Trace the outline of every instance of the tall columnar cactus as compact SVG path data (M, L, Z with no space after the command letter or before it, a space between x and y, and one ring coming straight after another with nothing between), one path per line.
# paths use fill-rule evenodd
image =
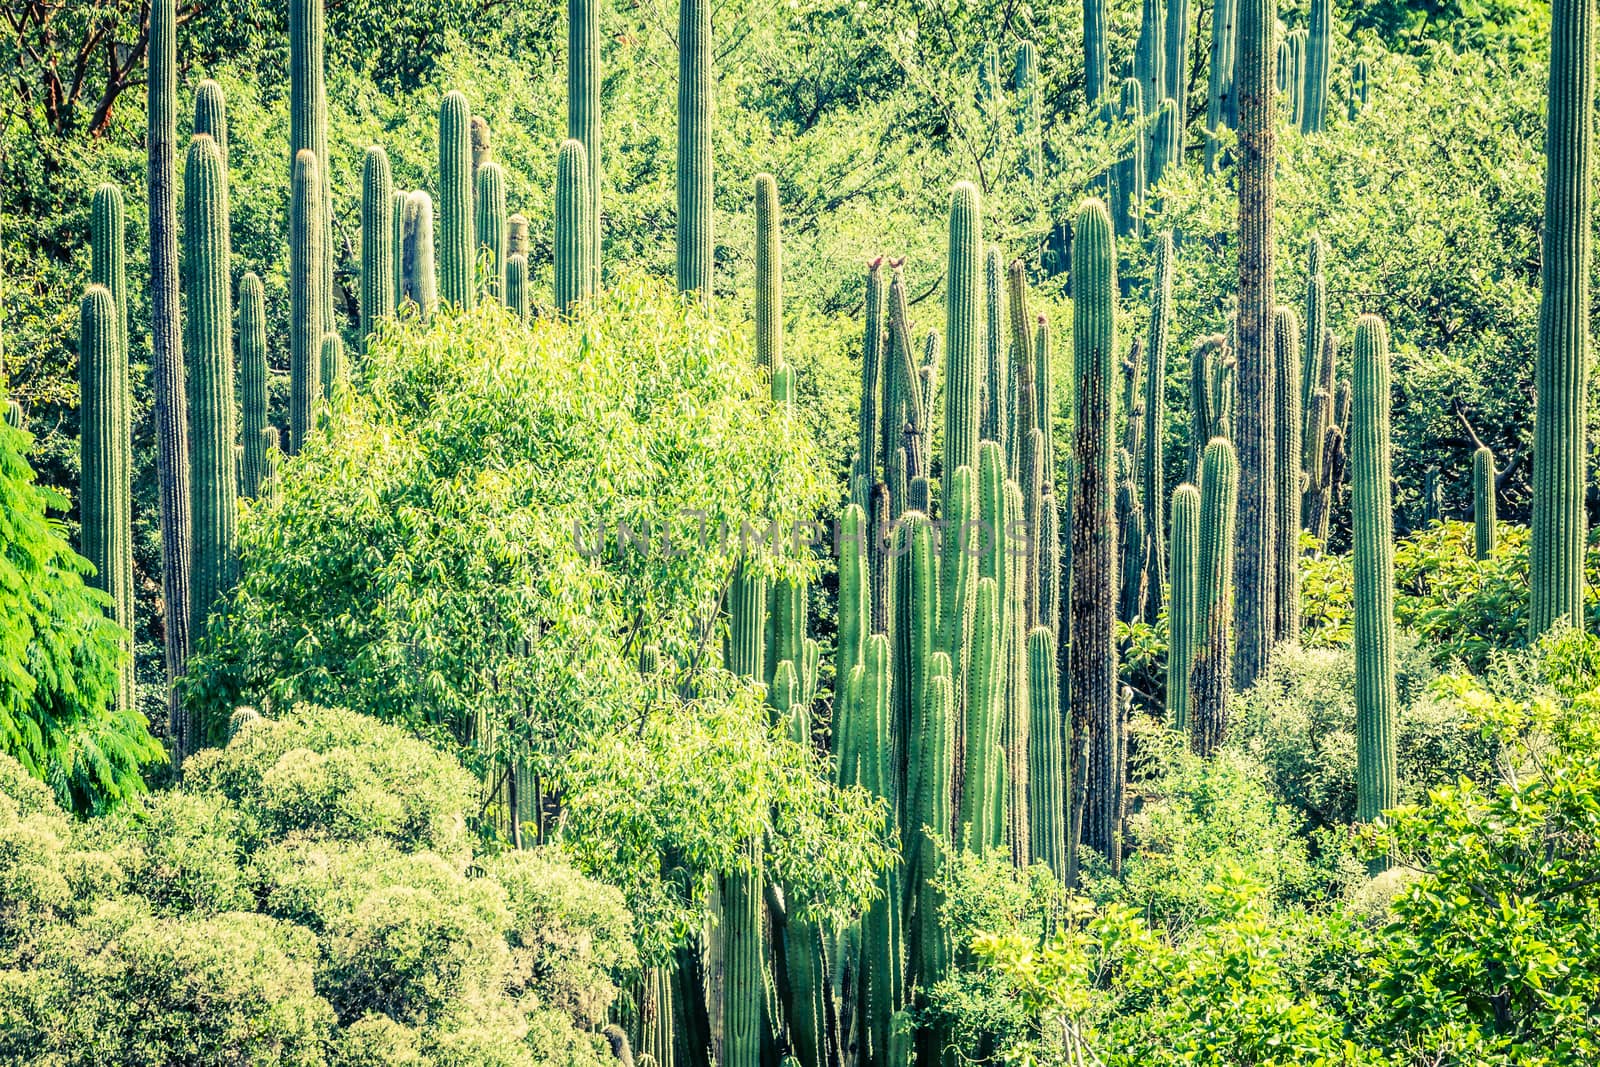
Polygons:
M1176 102L1169 98L1161 101L1151 133L1151 147L1149 161L1148 185L1154 187L1161 182L1169 167L1181 165L1181 141L1182 118Z
M1536 398L1531 545L1531 635L1536 636L1563 621L1582 627L1586 511L1587 381L1591 323L1592 196L1594 120L1596 11L1593 0L1555 0L1553 5L1546 144L1547 157L1538 360L1535 375Z
M1029 806L1032 861L1046 864L1061 880L1067 877L1066 822L1070 791L1064 754L1064 724L1060 711L1055 636L1049 627L1039 626L1028 634L1026 655L1028 669L1030 789Z
M1166 53L1166 13L1164 0L1142 0L1140 25L1136 42L1133 66L1133 76L1140 86L1142 106L1145 114L1154 114L1168 94L1166 90L1167 80L1165 71Z
M1033 366L1029 361L1033 355L1032 321L1029 312L1026 267L1020 260L1014 260L1007 270L1008 316L1010 330L1009 363L1006 374L1008 463L1011 477L1021 485L1029 482L1035 458L1027 452L1032 444L1029 434L1035 423L1036 392L1033 388Z
M117 349L122 394L127 393L129 379L129 358L128 293L126 276L125 219L123 200L118 186L107 183L96 188L91 205L91 282L106 288L111 295L115 321L114 339ZM131 631L134 615L130 541L124 553L116 557L125 563L125 577L117 583L117 618ZM132 456L131 415L118 417L116 424L122 436L116 447L120 455ZM131 457L120 471L122 493L131 509ZM131 697L132 671L130 659L125 690ZM123 401L125 407L132 404L125 394ZM0 371L0 389L3 389L3 371Z
M321 204L319 216L322 228L317 266L322 294L318 307L322 319L317 328L319 333L332 328L333 252L325 77L325 23L324 0L291 0L289 11L290 57L290 136L291 180L299 151L309 149L315 154Z
M134 709L132 581L131 474L131 401L126 354L119 336L119 314L109 288L91 283L80 304L79 341L81 486L80 491L81 553L96 569L88 581L111 597L112 616L125 633L121 641L126 656L119 669L116 705L126 712Z
M404 287L402 293L402 302L410 301L424 318L431 317L437 308L438 296L434 257L433 210L432 200L424 190L416 190L408 195L402 217L401 257Z
M1475 451L1473 461L1473 475L1475 554L1478 560L1488 560L1494 553L1497 543L1496 490L1496 474L1493 452L1486 446L1480 445Z
M1360 821L1371 821L1398 802L1395 738L1397 707L1396 686L1390 436L1390 378L1388 332L1382 318L1365 314L1358 322L1353 356L1352 469L1352 536L1354 551L1354 578L1357 734L1357 816Z
M1026 176L1035 183L1042 179L1044 170L1043 160L1042 121L1038 57L1033 41L1023 41L1017 50L1014 74L1014 88L1017 95L1018 131L1024 146L1023 170Z
M1275 604L1273 614L1273 641L1298 641L1301 621L1299 570L1300 497L1299 487L1302 470L1301 350L1298 318L1290 307L1280 306L1275 311L1274 331L1276 424L1282 428L1275 443L1275 477L1279 490L1275 497Z
M344 346L341 338L337 333L329 332L322 337L319 350L319 373L322 386L322 394L321 398L324 402L331 401L337 392L345 386L347 373Z
M880 430L878 406L883 373L885 338L885 294L882 273L882 257L876 257L869 264L865 290L865 320L863 337L855 467L852 473L851 498L865 508L870 502L871 488L881 479L877 451Z
M958 844L968 849L986 851L1003 843L994 831L1002 821L995 807L1000 770L998 758L1004 689L1000 591L993 579L981 578L977 584L970 643L971 657L966 688L963 775L960 799Z
M291 199L290 226L290 338L291 345L290 454L297 453L313 427L315 403L321 394L320 373L320 345L323 332L322 300L325 294L318 272L322 257L322 242L325 231L322 222L322 186L316 154L304 148L296 156Z
M1241 690L1249 687L1267 666L1273 642L1274 606L1276 602L1276 497L1280 491L1275 466L1277 430L1274 343L1273 233L1275 142L1271 41L1276 18L1274 0L1240 0L1238 96L1239 105L1238 182L1239 218L1237 344L1237 412L1234 438L1241 473L1236 566L1234 684Z
M1168 609L1169 629L1167 672L1167 705L1169 726L1181 733L1187 733L1191 703L1190 674L1195 660L1199 590L1201 494L1192 484L1184 483L1174 491L1171 503L1171 598Z
M403 251L404 242L405 210L409 194L402 190L396 189L391 196L391 237L393 277L393 305L397 312L403 304L405 297L405 267Z
M466 96L452 89L442 100L439 117L439 294L445 303L464 309L473 308L475 293L475 243L473 232L473 200L471 178L470 110Z
M890 285L888 302L889 338L883 382L881 409L882 436L879 447L884 455L891 457L891 483L902 474L907 483L928 473L929 465L929 410L922 395L920 375L912 340L905 280L902 267L896 265ZM896 517L908 507L907 486L891 484L893 509Z
M1304 94L1301 118L1301 131L1308 134L1322 131L1326 123L1331 70L1332 0L1311 0L1308 31L1304 57Z
M1218 167L1221 148L1219 131L1230 122L1236 63L1238 0L1213 0L1206 127L1207 135L1204 160L1206 174L1214 173Z
M567 119L567 136L582 143L586 154L589 201L586 215L591 225L586 257L591 269L590 291L598 290L601 259L601 222L600 15L603 4L598 0L568 0Z
M1171 230L1162 232L1156 246L1156 264L1152 296L1152 310L1147 338L1148 366L1145 380L1143 454L1140 463L1141 484L1140 493L1144 506L1145 527L1143 533L1146 569L1145 620L1154 624L1162 607L1162 587L1166 580L1166 548L1161 517L1161 503L1166 497L1163 474L1163 451L1165 432L1166 369L1172 320L1174 239Z
M1006 770L1003 819L1005 843L1009 845L1013 864L1020 868L1032 862L1031 779L1031 704L1029 693L1028 634L1032 627L1025 595L1029 567L1038 564L1039 546L1033 543L1027 554L1007 553L1003 561L1009 573L1002 592L1002 646L1005 675L1003 679L1001 741ZM1005 482L1001 518L1005 529L1014 529L1023 511L1022 491L1015 482Z
M590 275L587 254L589 235L588 219L587 166L583 145L573 138L562 143L558 156L555 198L555 303L558 308L568 310L588 293L587 285Z
M968 182L958 182L953 189L949 209L949 245L948 249L945 408L942 473L947 478L959 467L975 464L978 443L980 386L983 354L979 340L982 240L981 211L977 187Z
M903 779L906 799L902 807L909 870L917 870L918 815L927 800L917 796L936 771L922 762L913 745L920 732L916 722L927 697L925 688L937 638L938 612L938 567L932 523L922 511L907 510L895 530L896 545L892 597L894 616L890 631L894 645L895 719L899 736L908 742ZM840 664L858 664L865 637L862 624L853 618L846 624L846 611L865 619L865 557L861 550L844 540L840 568L840 635L841 645ZM951 826L948 814L944 822L936 825L947 841ZM859 522L864 516L853 519L847 510L845 522ZM944 656L946 673L950 671L948 656ZM947 794L950 787L947 769L945 775ZM859 526L863 537L867 528Z
M940 888L947 852L951 845L953 774L957 761L954 696L949 659L942 653L934 653L928 663L912 753L918 787L907 796L914 813L911 819L916 843L908 869L911 880L908 892L916 925L908 942L909 970L921 999L946 975L952 956L949 931L943 920L944 897ZM918 1062L941 1063L941 1037L936 1027L925 1028L918 1036Z
M191 497L193 501L193 558L191 578L191 618L201 627L233 586L237 576L236 515L237 476L234 447L236 436L232 344L233 321L229 269L229 204L226 173L216 146L207 134L194 136L187 158L184 186L184 228L187 347L191 356L188 383L191 438Z
M1307 246L1307 285L1304 310L1305 320L1304 349L1300 387L1300 401L1303 413L1311 413L1311 394L1322 382L1322 361L1325 333L1327 329L1327 288L1326 265L1327 248L1320 235L1313 235ZM1307 422L1302 440L1302 453L1308 456L1312 447L1311 424ZM1287 433L1293 427L1284 427Z
M677 283L680 291L696 293L700 301L707 304L711 298L714 249L712 226L713 175L711 142L713 114L714 76L712 69L710 0L680 0L678 33L679 57L677 171Z
M979 570L972 549L974 526L980 517L976 471L972 466L957 467L946 481L942 502L939 579L939 627L936 647L950 657L954 681L957 686L957 714L964 717L968 677L969 647Z
M764 173L757 176L755 182L756 254L755 270L756 278L755 296L756 348L758 365L770 373L783 363L783 330L782 313L783 303L780 213L776 182L772 175Z
M268 402L267 386L268 372L264 290L258 275L250 271L240 279L238 313L240 414L241 418L240 494L252 499L259 494L265 474L265 445L262 432L266 427Z
M1174 101L1177 119L1173 139L1178 151L1170 158L1173 164L1180 163L1184 142L1184 128L1187 116L1190 41L1189 0L1167 0L1166 11L1164 72L1165 80L1160 96Z
M1113 382L1117 348L1115 322L1116 257L1110 218L1102 202L1090 199L1079 209L1073 242L1074 316L1073 331L1076 414L1074 460L1076 484L1072 493L1069 683L1072 712L1071 782L1085 782L1089 812L1073 816L1069 844L1070 881L1076 880L1078 839L1108 854L1115 843L1119 812L1111 809L1118 763L1116 691L1117 661L1114 637L1117 539L1113 508L1115 402Z
M899 866L893 864L879 874L879 895L863 918L861 971L866 991L864 1029L878 1057L888 1046L890 1020L904 1004L904 949L902 935L902 895ZM889 637L882 633L871 635L866 646L865 667L861 682L862 720L868 724L860 760L860 784L874 795L893 804L896 800L895 761L892 731L892 673Z
M519 321L526 323L530 316L530 300L527 255L519 252L510 255L507 262L506 307Z
M486 295L497 302L504 303L506 286L508 237L505 182L504 173L499 165L490 159L477 169L475 199L476 211L474 228L478 251L486 270Z
M184 673L190 648L189 587L191 548L188 424L179 305L179 270L176 183L176 14L174 0L152 0L149 16L147 106L147 180L150 255L151 357L157 445L166 665L169 682ZM192 725L171 689L168 701L175 763L193 749Z
M1146 178L1146 136L1141 132L1135 132L1131 136L1122 158L1117 166L1115 208L1116 236L1137 235L1140 231L1144 210ZM1141 85L1137 79L1130 78L1122 81L1119 108L1120 119L1125 123L1135 126L1143 120L1144 108Z
M363 163L363 190L361 214L361 333L363 338L372 336L381 319L392 315L395 307L394 226L394 192L387 153L380 145L367 148Z
M724 877L722 891L722 931L726 987L722 998L723 1018L723 1067L759 1067L762 1039L762 1020L765 996L763 929L765 925L764 895L759 843L753 842L744 849L741 868Z
M1003 309L1004 305L1005 268L1000 249L992 245L985 251L983 280L984 288L984 380L982 386L982 408L979 431L980 439L995 441L1008 450L1008 455L1014 455L1015 428L1010 423L1015 414L1009 401L1008 365L1002 339L1004 335Z
M1110 75L1107 27L1106 0L1083 0L1084 48L1084 79L1086 103L1091 114L1110 88Z
M208 134L216 146L225 170L228 164L228 130L226 114L225 96L219 84L210 79L203 79L196 88L195 98L193 134Z
M1189 730L1191 750L1208 757L1224 740L1228 723L1228 705L1232 690L1229 658L1233 615L1232 609L1239 466L1232 443L1223 438L1215 438L1206 446L1200 493L1200 512L1198 593L1194 622L1194 658L1189 687Z

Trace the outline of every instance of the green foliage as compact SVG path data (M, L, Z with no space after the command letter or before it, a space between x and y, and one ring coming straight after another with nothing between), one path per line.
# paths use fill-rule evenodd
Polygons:
M616 891L583 878L554 848L474 857L464 831L472 780L453 760L395 728L349 712L301 707L285 718L249 721L227 747L194 755L181 790L161 794L106 818L73 825L15 762L0 758L0 963L0 1057L9 1062L219 1063L236 1061L339 1065L381 1062L600 1065L604 1045L587 1029L605 1015L636 966L631 921Z

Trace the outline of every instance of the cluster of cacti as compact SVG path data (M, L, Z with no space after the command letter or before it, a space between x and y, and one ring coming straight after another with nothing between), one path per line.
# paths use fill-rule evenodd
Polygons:
M1537 636L1562 621L1582 627L1586 531L1587 385L1591 322L1592 196L1596 15L1592 0L1554 0L1547 116L1545 204L1538 352L1535 374L1536 400L1530 566L1531 589L1530 634Z

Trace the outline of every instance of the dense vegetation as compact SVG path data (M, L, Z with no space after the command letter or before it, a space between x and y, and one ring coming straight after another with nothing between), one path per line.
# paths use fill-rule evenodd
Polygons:
M0 1063L623 1064L656 1067L901 1067L966 1063L1566 1067L1600 1060L1600 574L1589 369L1596 15L1593 0L849 3L325 0L19 2L5 17L0 226Z

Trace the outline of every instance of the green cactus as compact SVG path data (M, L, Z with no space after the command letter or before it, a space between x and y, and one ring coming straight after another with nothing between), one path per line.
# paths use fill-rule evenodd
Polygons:
M984 382L979 434L981 440L995 441L1010 452L1016 430L1009 424L1015 413L1008 401L1009 374L1002 339L1003 324L1002 309L1003 305L1004 269L1000 248L990 245L986 251L984 259Z
M847 679L854 668L863 662L866 638L870 630L870 577L867 571L867 542L872 533L868 528L865 512L857 505L848 506L840 519L839 548L838 641L835 677Z
M647 1057L655 1067L676 1067L676 1027L674 1017L674 981L667 964L647 968L643 982L643 992L640 998L640 1023L641 1035L639 1044L640 1062Z
M1332 0L1311 0L1308 29L1304 50L1303 101L1301 115L1301 131L1306 134L1321 132L1325 128L1331 69Z
M1557 0L1553 3L1547 121L1545 202L1538 354L1535 372L1536 404L1530 562L1531 597L1530 636L1536 637L1564 620L1580 629L1584 624L1583 594L1586 529L1587 384L1591 328L1592 188L1594 121L1596 11L1592 0Z
M240 282L238 315L240 404L242 445L240 479L241 495L250 498L258 497L265 474L265 445L262 433L267 424L268 402L267 385L268 373L264 289L258 276L252 272L244 275Z
M1030 715L1029 746L1030 767L1029 786L1030 831L1033 861L1047 864L1060 880L1066 877L1066 837L1065 826L1069 786L1063 754L1063 723L1060 712L1055 637L1047 627L1036 627L1029 633L1027 642L1028 692Z
M680 291L696 294L701 303L710 303L714 250L712 222L713 168L711 137L713 116L714 75L712 70L711 19L711 0L680 0L678 30L679 56L677 170L677 283Z
M1147 172L1146 137L1142 132L1134 132L1116 169L1114 207L1117 236L1139 235L1144 211ZM1119 117L1123 123L1136 127L1142 121L1144 110L1141 86L1136 78L1123 80L1119 105Z
M1084 78L1086 105L1092 113L1110 88L1109 54L1107 40L1106 0L1084 0L1083 9L1084 31Z
M1186 482L1173 491L1171 507L1171 598L1168 609L1169 642L1166 680L1168 723L1176 731L1186 734L1189 724L1190 698L1190 672L1195 660L1197 612L1199 592L1199 534L1201 503L1200 491Z
M526 257L530 251L529 234L529 220L520 213L512 213L507 220L507 256L522 255Z
M741 868L724 876L722 891L722 931L726 987L722 998L723 1018L723 1067L759 1067L762 1041L762 1021L765 985L763 930L766 919L759 842L753 842L745 847Z
M1274 642L1298 641L1301 618L1299 571L1300 495L1299 489L1302 470L1301 354L1302 350L1298 319L1291 308L1279 305L1274 314L1274 355L1275 423L1283 429L1277 435L1274 454L1274 477L1279 489L1275 497L1274 602L1272 629Z
M882 257L876 257L869 264L865 290L865 321L863 337L857 432L857 448L852 483L852 500L865 508L870 504L871 489L880 479L877 449L879 434L878 400L883 369L883 355L885 336L885 296L882 275Z
M1006 552L1003 561L1009 572L1001 589L1002 652L1004 659L1000 744L1003 754L1005 773L1004 789L999 790L1003 831L998 839L1009 845L1013 864L1021 869L1032 862L1030 737L1031 713L1027 636L1033 625L1028 616L1027 587L1031 568L1037 567L1040 552L1030 533L1026 553ZM1004 506L994 535L996 542L1006 547L1005 532L1016 528L1024 509L1022 489L1012 480L1004 484Z
M432 200L424 190L416 190L409 194L403 213L401 256L404 285L401 302L411 302L424 319L431 317L438 307L438 294L435 268Z
M952 192L949 210L949 246L948 250L945 396L942 471L946 479L959 467L975 464L980 420L979 408L982 352L979 347L979 310L982 252L982 223L978 189L969 182L957 182ZM959 682L960 665L953 659Z
M391 196L391 256L393 272L392 285L392 304L396 311L404 304L406 275L403 251L404 241L405 210L408 197L406 192L396 189Z
M1271 44L1276 18L1272 0L1240 0L1237 94L1240 103L1237 177L1239 210L1238 269L1238 306L1236 320L1236 416L1233 437L1240 468L1235 588L1235 624L1234 685L1241 691L1252 685L1268 664L1273 643L1276 602L1277 497L1291 488L1279 486L1276 474L1277 422L1273 332L1275 311L1273 214L1275 153Z
M1051 363L1051 334L1047 317L1041 313L1036 318L1034 337L1034 363L1032 377L1034 388L1034 424L1043 434L1042 469L1044 480L1053 492L1055 465L1054 430L1055 410L1055 396Z
M569 138L561 145L557 165L555 219L555 305L567 311L588 294L587 284L590 274L587 258L589 228L586 216L589 200L586 187L588 170L582 143Z
M261 436L263 444L264 457L263 476L261 484L260 496L264 499L270 499L275 490L278 470L278 461L282 454L280 444L280 436L277 428L269 425L263 429Z
M1161 234L1157 242L1151 317L1146 340L1148 367L1145 377L1143 454L1139 465L1141 477L1140 489L1145 523L1142 539L1145 551L1146 579L1145 621L1154 624L1162 607L1162 587L1166 580L1166 553L1162 527L1160 502L1166 498L1163 476L1163 448L1165 437L1165 415L1166 369L1172 320L1174 237L1169 229Z
M491 160L483 163L476 171L476 212L474 228L479 257L484 260L487 273L486 296L504 305L506 292L508 231L507 225L505 180L503 171L498 164Z
M1348 116L1353 122L1368 105L1370 97L1369 71L1367 61L1363 58L1357 58L1352 67Z
M1184 126L1187 113L1190 41L1189 0L1168 0L1166 7L1165 49L1164 66L1165 83L1160 92L1161 98L1174 100L1176 118L1171 138L1176 150L1169 156L1169 165L1180 165L1185 141Z
M1488 560L1493 554L1497 544L1496 491L1496 474L1493 452L1486 446L1480 445L1474 453L1473 471L1475 554L1478 560Z
M1007 417L1008 468L1011 478L1021 484L1030 484L1039 457L1029 452L1033 442L1030 434L1036 423L1035 405L1037 397L1033 361L1036 354L1029 308L1026 268L1020 260L1013 260L1007 269L1008 313L1010 338L1006 393Z
M228 165L228 131L224 93L219 85L211 79L203 79L196 88L193 129L194 134L208 134L216 146L225 171Z
M1302 412L1309 416L1311 412L1311 395L1322 380L1322 360L1324 344L1324 334L1327 330L1327 289L1326 264L1327 248L1320 236L1314 234L1307 245L1307 286L1304 309L1305 321L1304 349L1300 387L1300 403ZM1312 424L1308 419L1302 439L1302 454L1308 457L1313 447Z
M1119 620L1130 623L1143 618L1146 601L1146 548L1144 540L1145 513L1131 476L1122 481L1116 495L1116 510L1119 531L1122 535L1122 547L1118 570L1121 580Z
M324 47L325 17L323 0L291 0L289 13L291 106L290 133L291 181L299 150L310 149L315 155L320 207L318 216L322 230L317 249L321 296L317 306L321 319L316 325L316 336L333 328L333 254L329 156L327 144L327 114Z
M1226 733L1228 705L1232 690L1232 671L1229 663L1233 615L1232 609L1239 472L1239 464L1231 441L1218 437L1207 444L1201 478L1198 591L1193 629L1194 657L1189 686L1189 729L1191 749L1207 757L1220 745Z
M1169 98L1161 101L1151 135L1148 185L1153 188L1161 182L1169 167L1181 164L1181 145L1179 139L1182 123L1177 103Z
M1154 114L1166 96L1166 16L1164 0L1142 0L1140 21L1133 62L1133 78L1140 85L1142 114Z
M530 316L530 300L527 257L522 253L515 253L510 255L507 261L506 307L521 322L526 323Z
M938 637L936 647L950 657L957 690L957 714L964 717L968 675L969 639L972 631L976 584L979 580L978 569L969 542L979 515L977 478L973 467L963 466L955 469L945 484L942 503L939 578L940 584Z
M1019 46L1016 55L1013 83L1017 97L1018 131L1024 145L1025 155L1022 162L1024 175L1036 184L1044 175L1041 104L1040 100L1038 55L1033 42L1024 40Z
M894 683L896 737L909 740L918 736L917 720L926 699L925 687L929 663L936 646L938 614L938 579L933 526L923 511L906 510L897 526L891 599L894 616L890 627L895 662ZM902 777L906 799L901 806L909 868L915 868L916 816L921 802L916 799L922 778L931 771L919 763L907 744ZM852 603L862 596L858 591L864 576L862 561L853 557L847 540L840 573L841 598L849 592ZM841 606L841 639L854 638L859 628L853 621L847 630ZM863 599L851 612L866 607ZM852 570L847 587L845 568ZM947 836L950 827L948 820L942 826Z
M133 402L128 394L129 365L128 293L126 280L125 225L124 205L119 187L108 183L97 187L91 201L91 283L105 287L112 297L116 345L120 369L112 369L122 383L120 396L125 407ZM115 555L124 569L114 585L118 591L117 617L130 631L134 615L131 546L130 542ZM121 439L115 446L118 456L132 456L131 417L115 416ZM118 474L124 498L131 509L132 462L130 457ZM131 693L132 678L130 661L126 692ZM18 406L19 421L16 428L21 428L20 411Z
M787 366L780 366L773 376L771 388L771 397L774 402L782 407L787 411L792 411L795 401L795 373L794 368Z
M772 175L764 173L757 176L755 182L756 254L755 272L756 276L755 300L757 364L770 373L783 363L782 282L782 263L779 206L776 182Z
M1214 174L1218 168L1221 147L1220 130L1230 122L1230 114L1233 107L1237 41L1238 0L1214 0L1212 8L1211 38L1206 126L1207 136L1204 159L1205 173Z
M1113 384L1117 347L1115 320L1117 282L1115 244L1110 217L1103 202L1090 199L1079 208L1073 244L1073 358L1076 404L1074 462L1076 483L1072 492L1069 687L1072 694L1073 738L1089 740L1088 765L1082 764L1081 740L1074 740L1072 782L1084 782L1089 811L1072 819L1069 841L1069 884L1077 878L1076 852L1079 840L1109 856L1113 853L1120 810L1114 810L1116 754L1108 740L1115 737L1117 661L1114 637L1117 540L1113 507L1115 401Z
M992 579L977 580L970 636L970 661L965 698L964 769L960 795L957 843L964 848L985 852L1003 843L993 832L1004 821L995 808L999 772L997 756L1003 707L1002 635L1000 589Z
M317 159L313 151L302 149L296 156L290 215L290 336L291 345L290 454L297 453L313 427L315 402L321 394L320 371L320 345L324 318L321 305L324 293L317 270L322 260L321 242L323 238L321 184Z
M471 176L470 110L466 96L452 89L442 99L439 116L439 229L438 246L439 294L444 303L462 309L472 309L475 299L475 243L473 231L473 192Z
M190 416L193 555L191 578L191 619L203 628L208 617L230 590L237 578L235 431L235 401L231 339L233 322L229 268L229 205L226 173L216 146L207 134L194 136L187 158L184 185L184 233L186 308L186 347L191 356L187 399Z
M866 1031L877 1056L887 1049L890 1019L905 1002L900 868L892 865L879 875L880 896L873 902L862 922L862 970L865 989ZM878 633L868 638L861 692L865 744L861 747L860 784L892 805L898 799L892 731L892 679L890 642L887 635Z
M343 341L337 333L327 333L321 340L319 350L320 379L322 384L322 398L324 402L331 401L337 392L344 388L347 380L347 371Z
M945 899L940 887L948 850L951 846L952 798L957 759L954 696L949 658L936 651L928 662L915 738L912 765L918 769L917 788L908 795L908 803L914 804L911 822L915 832L909 865L909 892L914 928L908 940L909 966L919 1003L925 1003L927 994L947 973L953 956L950 935L942 914ZM944 1039L939 1026L923 1027L917 1037L918 1063L940 1063Z
M889 289L890 360L885 377L882 447L886 454L905 453L904 474L908 482L927 473L930 465L931 407L927 400L912 343L905 281L901 268L896 266ZM896 498L896 514L905 510L908 503L903 494Z
M368 338L376 331L379 320L392 315L394 308L394 275L393 217L394 195L387 152L380 146L368 147L363 163L363 190L361 214L361 337Z
M151 362L157 447L166 663L168 682L184 674L190 647L191 508L190 504L188 422L179 303L179 265L176 187L176 13L174 0L152 0L149 17L147 95L147 180L150 269ZM196 741L188 714L169 688L170 735L175 764L180 764Z
M132 634L134 622L132 613L131 408L126 353L119 335L120 314L108 287L91 283L81 300L79 325L81 553L95 568L88 581L110 597L112 616L124 633L121 640L125 655L120 667L115 706L124 712L135 709ZM96 228L109 242L112 233Z
M752 679L764 679L765 634L768 606L768 582L759 570L742 563L735 568L728 595L729 613L729 634L726 661L727 670L739 676Z
M592 275L587 283L589 293L599 288L601 257L601 217L600 16L603 5L599 0L568 0L567 136L583 144L587 166L586 185L589 195L586 213L590 229L585 258Z
M1365 314L1358 320L1352 365L1352 537L1354 552L1354 579L1357 733L1357 820L1372 821L1398 802L1395 738L1397 708L1395 646L1390 436L1390 378L1388 332L1382 318Z

